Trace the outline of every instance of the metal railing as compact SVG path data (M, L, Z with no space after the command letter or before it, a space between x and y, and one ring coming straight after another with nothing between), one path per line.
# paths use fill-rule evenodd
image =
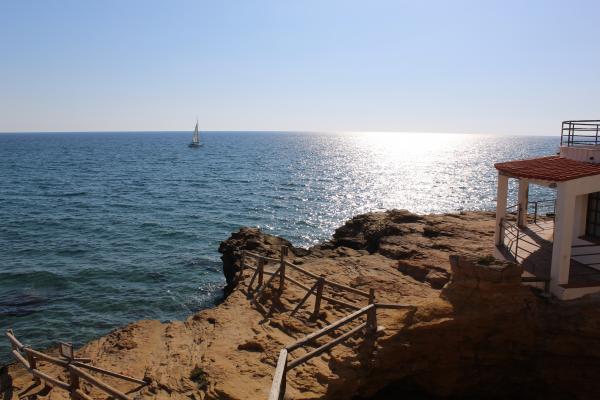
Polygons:
M600 145L600 120L575 120L571 121L562 121L561 138L561 145L567 146L590 145Z
M529 201L527 209L528 216L533 214L533 223L537 223L538 219L538 216L542 216L547 217L554 219L555 215L556 205L556 199L544 199L546 200Z
M521 265L524 259L532 253L531 251L519 246L523 242L528 244L535 248L539 248L539 245L528 240L527 235L525 235L516 223L512 223L504 219L502 219L500 223L502 231L503 245L507 250L509 255L512 255L515 263ZM532 276L528 277L521 277L521 282L526 283L539 283L543 284L543 291L544 295L548 295L550 291L550 279L537 276ZM521 257L521 261L519 261L519 250L526 253L525 257ZM514 253L511 251L514 245Z

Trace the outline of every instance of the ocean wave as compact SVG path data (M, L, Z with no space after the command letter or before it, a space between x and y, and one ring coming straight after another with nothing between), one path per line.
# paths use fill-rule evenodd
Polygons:
M84 191L80 191L82 192L76 192L56 193L44 193L43 196L48 197L69 197L84 196L88 194L88 192Z
M68 248L66 249L59 249L55 251L55 254L61 256L69 256L83 254L88 252L90 250L78 248Z
M49 297L39 292L40 291L33 292L29 290L11 290L0 295L0 317L21 317L29 315L38 311L46 304L49 302Z
M47 271L30 271L26 272L0 272L0 287L14 285L36 287L34 288L43 287L65 287L67 284L65 278L58 274Z

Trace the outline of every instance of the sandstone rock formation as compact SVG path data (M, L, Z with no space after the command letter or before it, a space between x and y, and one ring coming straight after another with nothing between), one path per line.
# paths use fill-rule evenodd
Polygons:
M296 399L375 399L447 397L462 398L594 399L600 391L600 381L594 378L600 371L600 301L597 296L564 303L549 299L520 283L520 267L492 260L494 217L490 212L419 216L400 209L357 216L336 231L331 240L307 250L292 248L287 259L313 273L364 291L374 287L379 302L408 304L414 309L381 311L377 321L386 328L376 342L355 338L289 372L286 397ZM327 303L316 321L309 320L310 303L294 317L288 315L305 293L297 287L287 284L281 296L268 290L260 301L262 312L246 298L247 277L238 282L235 277L239 269L239 250L245 249L278 259L280 246L291 243L252 228L243 228L220 245L229 294L220 306L196 313L186 320L163 323L156 321L139 321L96 340L78 350L79 355L91 357L96 364L139 377L151 378L152 384L138 393L141 398L170 399L266 399L279 350L285 345L348 314L349 310ZM27 372L12 366L0 381L5 399L15 398L31 384ZM40 398L67 399L67 393L55 389L40 394ZM360 303L360 299L335 291L328 294L346 301ZM133 388L129 385L107 380L124 391ZM65 379L65 374L46 365L46 370ZM102 394L86 386L93 398L104 398ZM306 278L295 276L301 283L312 284Z

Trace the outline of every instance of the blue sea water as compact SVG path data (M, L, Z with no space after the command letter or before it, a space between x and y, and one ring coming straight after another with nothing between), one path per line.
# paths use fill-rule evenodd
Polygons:
M119 326L140 319L182 319L197 310L211 306L221 297L224 284L218 251L218 244L241 226L257 226L269 232L286 237L298 246L308 246L330 237L334 229L356 213L400 207L421 213L495 209L496 162L556 153L558 138L439 134L339 134L251 132L211 132L202 134L204 148L188 149L191 132L156 132L148 133L72 133L0 134L0 329L13 328L25 343L44 349L60 340L71 340L78 346ZM8 344L0 339L0 361L8 361ZM549 192L534 188L531 198L549 197Z

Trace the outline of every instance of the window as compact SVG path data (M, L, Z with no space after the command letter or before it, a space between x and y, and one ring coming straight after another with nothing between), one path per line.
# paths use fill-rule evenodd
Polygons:
M593 239L600 239L600 192L588 194L588 206L586 222L586 236Z

